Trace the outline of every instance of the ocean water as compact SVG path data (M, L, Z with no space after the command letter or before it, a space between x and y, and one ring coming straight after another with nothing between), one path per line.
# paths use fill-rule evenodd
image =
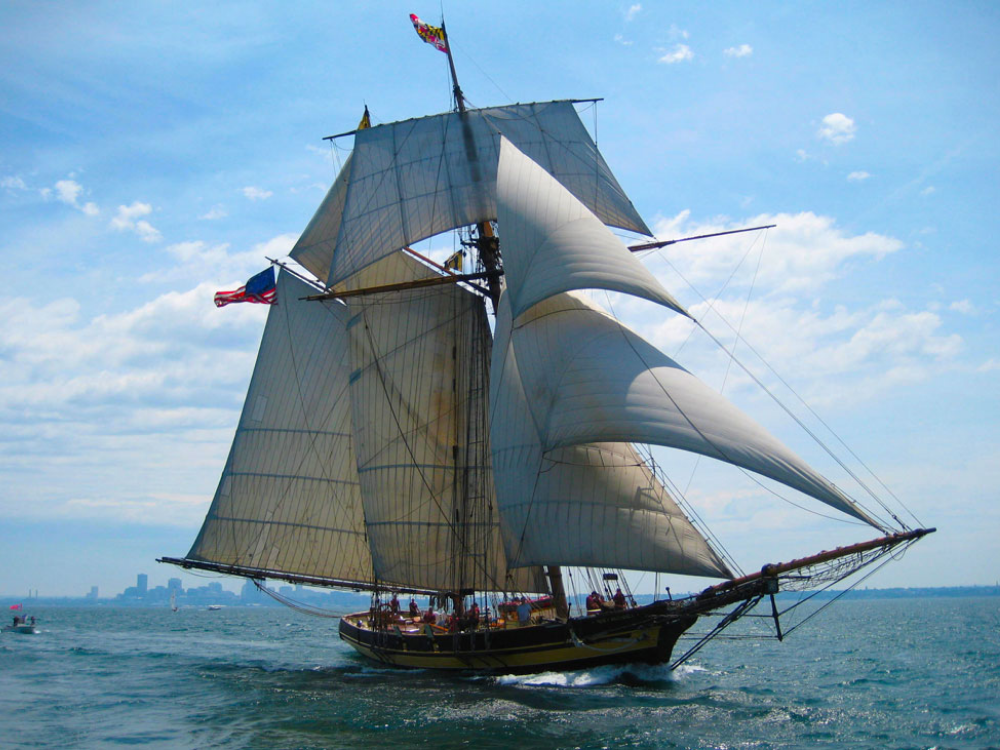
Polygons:
M38 608L39 636L0 635L0 748L412 748L804 748L827 747L918 748L1000 748L1000 598L840 601L781 643L747 639L714 641L676 672L647 666L612 667L562 674L486 677L395 671L371 665L338 640L335 619L315 618L284 609L182 609Z

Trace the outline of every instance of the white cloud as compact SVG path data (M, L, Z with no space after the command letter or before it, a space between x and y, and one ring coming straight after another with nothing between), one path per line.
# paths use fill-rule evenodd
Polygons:
M202 220L215 220L227 217L228 215L224 208L221 206L214 206L207 212L198 218Z
M615 42L620 44L624 46L629 46L633 45L633 42L629 40L625 40L622 34L615 34L614 39Z
M83 187L78 183L71 179L57 181L55 187L57 199L64 203L77 209L90 216L95 216L99 214L99 209L95 203L89 202L81 204L78 200L84 191Z
M804 162L810 159L812 157L803 149L798 149L796 152L796 160L800 162Z
M736 58L746 57L752 55L753 49L749 44L743 44L737 47L731 47L724 50L724 55L731 57L738 57Z
M865 171L853 171L847 175L847 181L853 181L858 182L863 181L869 179L871 175Z
M241 192L249 199L253 201L264 200L268 199L273 195L272 191L265 190L254 186L246 186L241 189Z
M672 51L668 52L659 58L659 62L667 64L673 64L693 59L694 54L690 48L684 44L677 44Z
M743 234L674 245L644 256L644 263L698 320L731 346L734 333L718 316L736 327L741 324L744 337L780 374L793 374L808 385L798 387L809 404L859 404L899 387L921 382L952 368L965 346L962 337L945 330L941 316L929 309L911 309L891 298L854 310L842 304L824 308L819 302L824 285L848 272L850 263L874 261L903 249L903 243L892 237L873 233L851 234L838 227L832 218L809 213L762 215L739 221L691 222L688 211L655 224L656 236L666 239L710 233L745 226L777 224L767 235ZM691 341L692 323L679 315L650 319L642 304L621 296L614 299L615 312L673 357L680 353L682 363L718 388L727 369L727 358L708 342ZM731 367L726 391L759 398L747 375ZM758 373L765 371L741 343L736 356L751 362ZM685 280L711 300L711 305L690 290Z
M743 227L776 224L777 228L768 232L765 259L759 273L758 283L765 283L774 291L784 292L815 289L841 274L844 261L855 258L879 258L902 249L904 243L894 238L873 233L850 236L836 226L834 219L809 212L794 214L762 214L739 222L723 221L693 223L686 211L670 219L662 219L654 224L655 235L665 239L705 234ZM699 285L728 276L746 252L750 235L740 234L715 239L710 242L679 243L665 250L663 254L693 282ZM648 257L650 267L658 264L655 256Z
M680 38L685 40L689 38L689 32L686 30L680 28L672 23L668 30L668 34L670 39L672 40Z
M155 242L161 240L161 233L147 221L139 217L147 216L153 212L150 204L135 201L129 206L119 205L117 214L111 221L109 226L118 231L131 231L138 235L144 242Z
M283 234L254 246L251 250L235 253L230 253L228 244L210 245L202 241L187 241L166 246L165 252L178 262L170 269L152 271L141 276L139 280L144 283L175 283L179 282L196 283L210 279L220 288L230 284L242 284L253 274L263 269L268 264L267 257L278 258L286 256L298 237L293 234Z
M973 314L975 311L973 304L967 299L952 302L949 306L949 310L968 315Z
M933 186L928 186L919 192L921 196L928 196L936 192L936 188Z
M12 190L19 190L23 191L29 189L21 177L17 176L5 176L0 179L0 188Z
M821 126L817 132L817 136L836 145L840 145L853 139L856 132L856 127L855 123L852 119L841 113L833 113L824 117Z
M631 22L636 16L642 9L642 5L637 3L630 6L626 12L625 16L625 20Z
M995 371L1000 371L1000 360L995 358L991 358L976 368L978 372L985 373Z

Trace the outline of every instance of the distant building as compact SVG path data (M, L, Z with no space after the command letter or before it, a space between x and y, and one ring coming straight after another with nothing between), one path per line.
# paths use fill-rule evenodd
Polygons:
M99 590L97 585L91 587L90 592L86 595L86 599L94 601L98 600L98 592Z
M182 582L180 578L168 578L167 590L172 593L179 595L183 593Z
M148 578L147 574L140 573L137 577L137 588L140 596L144 596L146 594L148 587Z
M248 604L258 604L265 602L265 595L258 588L252 580L247 579L242 588L240 597L243 603Z

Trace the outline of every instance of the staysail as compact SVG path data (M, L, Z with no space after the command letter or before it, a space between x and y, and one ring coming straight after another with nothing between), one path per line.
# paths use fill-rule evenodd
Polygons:
M366 538L354 451L348 377L350 371L346 307L339 302L304 302L313 289L284 271L277 280L277 303L270 309L251 383L223 475L202 528L187 558L274 575L304 575L314 579L370 585L374 577Z
M488 590L547 591L547 584L538 568L522 568L509 575L494 500L485 406L491 339L482 299L456 286L351 297L349 330L352 360L351 391L359 475L375 575L382 584L443 591ZM402 253L394 253L352 278L349 285L370 287L434 276L431 270Z
M568 564L586 566L604 566L719 577L729 576L728 568L697 531L628 443L586 442L549 449L544 446L536 423L538 404L546 395L528 392L521 377L506 293L498 311L491 386L491 434L494 472L509 558L516 564Z
M642 268L598 220L586 218L586 208L509 143L503 143L498 176L499 227L504 239L503 254L508 285L498 310L491 385L491 436L499 503L504 519L510 556L533 546L525 539L538 537L536 546L543 545L552 529L536 522L549 503L548 488L560 473L571 473L560 453L584 445L633 442L655 444L699 453L770 477L874 526L880 525L767 431L664 354L574 290L603 289L641 296L687 314L646 270ZM612 523L602 543L604 555L622 545ZM619 509L629 508L627 497L613 501ZM527 555L523 560L538 562L539 556Z
M546 170L606 224L650 235L650 231L629 201L579 118L571 101L556 101L471 110L408 120L360 130L355 135L354 151L328 195L290 254L331 285L339 283L363 268L401 248L450 229L496 219L497 164L501 134Z
M626 293L652 300L685 315L686 311L645 267L579 199L506 138L502 136L497 177L497 199L498 225L502 227L504 265L511 315L516 318L532 306L558 293L579 289L604 289Z
M544 450L590 442L627 441L660 445L698 453L750 470L773 479L879 528L861 509L756 422L686 370L582 295L567 292L540 303L514 322L507 347L504 378L515 377L528 402L537 436ZM497 397L503 399L507 385L498 386ZM503 411L502 403L494 403L493 409ZM498 443L494 429L494 452Z

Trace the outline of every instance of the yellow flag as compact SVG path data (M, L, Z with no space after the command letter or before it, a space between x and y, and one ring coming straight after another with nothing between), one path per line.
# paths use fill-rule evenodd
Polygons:
M365 106L364 113L358 125L357 130L361 130L370 128L371 124L369 111L366 104Z
M458 251L447 259L444 263L445 268L457 271L462 271L463 257L463 251Z

